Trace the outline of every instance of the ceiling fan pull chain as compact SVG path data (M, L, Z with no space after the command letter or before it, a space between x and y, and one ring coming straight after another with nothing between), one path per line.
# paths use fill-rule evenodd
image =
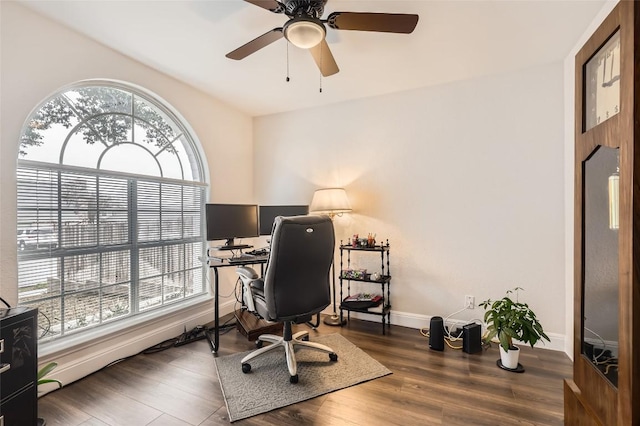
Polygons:
M287 40L286 45L286 69L287 71L286 82L288 82L290 81L289 72L289 43Z
M323 56L322 54L324 49L323 49L321 45L320 52L320 61L321 67L320 65L319 80L319 93L322 93L322 73L321 69L323 64L322 58L323 60Z

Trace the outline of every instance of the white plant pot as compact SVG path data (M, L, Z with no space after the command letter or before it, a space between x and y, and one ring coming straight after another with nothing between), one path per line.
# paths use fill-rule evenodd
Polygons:
M500 344L499 348L500 352L501 360L503 367L510 369L517 369L518 365L519 355L519 347L513 346L506 352Z

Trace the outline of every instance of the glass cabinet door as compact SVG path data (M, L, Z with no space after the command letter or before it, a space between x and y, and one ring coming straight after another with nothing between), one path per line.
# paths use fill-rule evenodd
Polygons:
M618 149L600 146L594 152L583 164L584 215L583 219L584 233L583 266L583 297L582 306L583 318L582 343L581 354L613 385L617 387L618 379L617 359L618 355L618 292L619 288L618 265Z

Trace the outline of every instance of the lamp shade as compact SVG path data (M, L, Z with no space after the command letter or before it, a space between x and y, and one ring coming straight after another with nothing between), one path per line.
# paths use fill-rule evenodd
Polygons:
M346 192L343 188L327 188L323 189L315 190L309 210L315 213L326 213L332 215L334 215L352 211Z

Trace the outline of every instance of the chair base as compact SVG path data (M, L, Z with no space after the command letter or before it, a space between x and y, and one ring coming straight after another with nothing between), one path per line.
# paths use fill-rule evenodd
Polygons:
M243 373L248 373L251 369L249 361L261 355L280 348L284 348L287 365L290 376L290 383L297 383L298 379L295 352L296 347L309 349L327 353L331 361L337 361L337 355L330 347L317 343L308 341L309 331L301 331L293 335L291 329L291 322L285 322L283 336L268 334L259 336L259 342L268 342L272 345L262 347L245 356L241 361Z

